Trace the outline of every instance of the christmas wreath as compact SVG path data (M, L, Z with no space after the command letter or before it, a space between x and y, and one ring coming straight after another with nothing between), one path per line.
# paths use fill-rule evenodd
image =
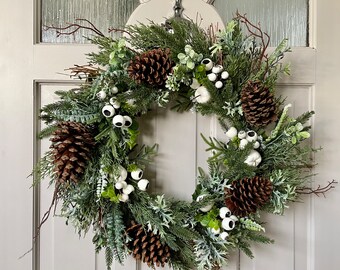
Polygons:
M56 91L60 101L44 106L40 117L48 126L40 132L40 138L49 137L51 142L50 150L42 157L34 172L38 180L49 176L54 187L54 193L51 207L42 218L39 230L57 203L61 203L61 214L81 234L93 230L93 241L96 251L105 250L107 265L109 270L114 259L122 263L129 254L153 268L167 264L176 269L217 269L227 262L229 253L238 248L251 257L250 242L272 243L264 234L265 229L260 217L260 211L282 215L290 202L296 201L301 194L323 193L333 187L333 181L323 188L309 189L309 171L313 164L311 156L315 149L302 142L310 137L308 122L314 112L307 112L296 118L288 115L290 104L284 106L284 99L275 95L275 86L280 73L289 74L289 67L280 62L286 52L290 50L285 39L269 54L267 50L270 38L258 25L253 24L244 16L239 14L221 31L204 31L194 22L181 19L170 20L165 26L155 24L130 26L125 30L126 38L114 39L103 34L91 24L90 28L97 33L90 41L99 46L99 51L89 54L89 65L71 67L71 74L84 79L80 87L67 91ZM225 134L224 140L202 136L212 156L208 159L209 172L199 169L198 184L190 202L167 198L163 195L151 194L147 192L149 181L143 174L157 150L157 146L138 145L138 119L156 106L168 106L179 112L191 110L198 113L217 117Z

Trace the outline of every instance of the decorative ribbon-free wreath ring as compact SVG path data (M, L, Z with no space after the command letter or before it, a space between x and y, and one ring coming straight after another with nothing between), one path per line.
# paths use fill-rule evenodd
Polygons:
M54 206L60 201L62 214L81 234L93 229L95 250L105 249L108 270L114 259L121 263L129 254L153 268L167 263L175 269L217 269L225 263L231 250L240 249L251 257L250 242L271 243L270 239L263 234L265 230L260 219L260 210L282 215L289 202L296 201L300 194L323 194L333 187L334 181L324 188L308 189L308 178L305 173L314 165L310 155L316 150L301 142L310 137L308 121L314 112L307 112L295 119L287 114L290 105L284 106L282 99L274 95L277 79L281 73L289 74L289 67L279 62L290 49L284 39L272 53L268 55L269 36L244 16L238 14L236 18L229 22L224 31L217 31L212 27L206 32L190 21L177 19L168 22L167 27L155 24L131 26L126 29L127 38L115 39L105 36L91 24L87 27L76 23L57 30L59 34L71 34L79 28L92 29L97 34L90 40L99 46L99 52L89 54L89 64L85 66L76 66L70 69L72 76L84 79L84 83L77 89L55 92L61 100L43 107L41 117L48 127L41 131L41 137L50 136L51 147L38 164L34 172L39 179L49 177L55 188L51 207L42 218L39 229L48 218ZM155 104L162 107L169 106L180 112L189 110L217 117L226 134L223 141L202 136L212 154L208 161L209 173L199 169L198 183L191 203L167 198L163 195L152 195L147 192L150 179L144 176L144 171L157 150L157 146L141 146L137 144L139 134L138 117L154 108ZM79 23L90 23L80 19Z

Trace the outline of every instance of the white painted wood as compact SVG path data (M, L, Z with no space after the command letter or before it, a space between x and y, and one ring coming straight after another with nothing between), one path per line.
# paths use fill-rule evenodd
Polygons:
M72 228L64 226L64 221L57 218L43 228L41 239L41 253L36 254L42 267L38 268L39 263L32 265L32 253L20 260L16 259L30 248L32 243L33 199L30 179L26 179L32 168L36 142L33 136L35 107L33 92L34 81L44 81L53 80L54 85L45 85L43 90L66 86L62 81L70 79L62 74L65 68L86 62L84 53L92 51L95 47L87 45L52 45L34 44L33 36L34 24L34 10L33 1L13 0L1 0L0 7L2 11L0 34L0 79L1 83L0 100L0 161L2 194L0 198L0 230L1 234L0 253L0 268L15 270L29 269L34 270L97 270L106 269L102 255L95 256L89 239L79 241ZM292 64L292 76L280 81L280 91L294 101L294 115L308 109L315 109L317 113L313 121L313 143L316 147L322 145L324 150L316 156L318 176L314 177L316 186L334 178L339 178L338 164L340 148L338 137L339 132L340 94L337 90L340 55L338 46L340 39L338 28L340 24L340 2L331 0L311 0L310 30L310 44L317 49L305 48L295 48L287 58ZM338 254L340 239L339 229L340 219L338 212L340 199L339 188L327 194L327 199L306 197L306 204L296 204L288 210L285 217L266 216L268 235L277 240L275 245L256 247L255 252L256 259L251 261L241 255L241 269L269 270L274 269L281 270L338 270L340 263ZM146 119L144 141L160 143L160 155L153 169L149 169L149 175L155 180L153 188L157 191L185 199L189 199L195 185L196 165L206 167L205 160L208 154L202 151L205 147L199 136L200 132L223 138L223 134L217 129L215 120L188 113L180 117L172 112L164 112L160 110L157 117ZM156 22L162 22L165 17L172 16L173 12L172 8L174 1L161 1L149 0L134 12L145 18L156 16ZM204 7L201 13L211 17L213 13L212 7L203 5L204 1L183 0L184 14L196 19L195 8ZM115 265L115 270L128 270L146 269L131 259L123 266ZM48 203L50 190L43 188L41 192L41 213ZM228 269L238 269L237 254L235 254ZM147 133L146 122L151 122L153 133Z
M317 19L316 24L316 47L317 51L316 62L315 108L317 112L314 122L315 127L314 132L314 138L316 146L322 145L323 151L316 156L316 161L319 165L316 171L320 173L316 178L316 184L320 184L328 180L335 179L340 180L339 160L340 154L340 142L336 135L340 133L339 116L340 111L339 106L340 95L339 86L340 55L339 51L340 35L338 28L340 24L340 1L324 0L322 1L316 1L316 5L314 11ZM338 209L340 204L340 187L338 186L336 190L327 195L327 199L322 199L314 198L313 203L313 225L314 241L311 250L313 257L311 264L313 270L324 269L334 270L339 269L340 261L340 257L338 253L340 246L340 236L339 232L340 218Z
M0 233L1 237L0 250L0 269L29 269L31 265L31 256L29 255L20 260L17 259L31 247L32 231L32 196L31 181L26 178L30 172L33 161L32 150L32 115L31 106L33 98L32 93L32 82L30 77L32 64L31 56L24 57L22 53L20 60L16 57L24 51L31 55L32 31L32 16L27 16L27 11L32 9L31 1L22 2L22 8L18 8L22 1L14 1L0 1L1 16L0 39L0 79L1 83L0 98L0 166L1 174L0 219Z
M127 25L131 25L139 23L145 23L147 24L151 21L158 23L164 23L166 18L170 18L174 16L174 12L173 7L176 0L150 0L140 5L136 9L132 14L127 22ZM215 26L216 24L219 28L223 28L224 23L214 7L206 3L208 1L198 0L182 0L182 4L184 9L182 14L184 18L188 18L193 20L200 24L202 28L207 29L211 24Z

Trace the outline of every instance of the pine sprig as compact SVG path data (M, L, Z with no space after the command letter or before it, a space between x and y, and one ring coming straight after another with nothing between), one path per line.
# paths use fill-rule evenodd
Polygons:
M135 26L129 26L128 31L131 35L129 42L133 47L145 51L156 47L169 48L173 56L176 56L183 51L186 45L191 45L194 50L199 52L206 56L209 56L209 44L206 38L206 33L197 25L191 21L181 20L171 20L171 24L174 34L170 33L162 26L153 23L149 26L142 24ZM175 62L177 57L172 57Z

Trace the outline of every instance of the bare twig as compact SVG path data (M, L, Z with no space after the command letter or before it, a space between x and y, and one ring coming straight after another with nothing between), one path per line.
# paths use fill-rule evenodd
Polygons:
M85 19L78 19L80 18L74 20L76 21L81 23L67 23L70 25L64 27L46 26L45 25L45 30L56 30L57 36L58 37L62 36L63 35L73 35L81 29L86 29L92 31L98 35L104 37L105 35L92 23L89 20ZM91 26L86 26L79 24L82 23L83 23L83 22L87 23Z
M321 185L317 185L319 186L315 189L309 187L305 187L297 189L296 192L299 194L313 194L319 197L320 195L324 195L322 196L326 197L325 194L327 192L334 188L335 188L335 184L339 183L338 182L334 180L330 181L332 182L327 182L329 183L325 186L321 187Z
M108 29L108 32L111 33L113 32L118 33L116 32L120 33L124 33L129 35L130 36L131 36L131 32L130 34L127 30L123 29L115 28L112 27Z
M54 193L53 196L52 201L49 208L45 213L42 218L38 227L37 226L37 230L36 234L33 239L35 240L40 234L40 233L41 228L43 225L48 219L51 213L53 206L54 208L54 213L56 212L56 208L58 203L58 196L60 185L60 183L57 183L55 187Z
M98 223L101 228L104 228L105 227L103 221L103 210L101 206L99 209Z
M269 63L268 56L266 53L268 47L270 42L270 37L267 33L262 30L260 24L256 25L250 22L246 16L247 15L242 15L237 11L236 15L236 19L240 19L238 20L245 25L248 31L251 35L260 39L262 44L262 50L256 67L254 68L260 68L261 65L263 61L266 61L266 69L264 75L268 72L269 67Z
M95 67L91 64L87 65L76 65L75 63L74 67L72 67L64 70L66 71L70 71L70 77L76 77L80 79L91 79L99 75L101 69L97 67Z

